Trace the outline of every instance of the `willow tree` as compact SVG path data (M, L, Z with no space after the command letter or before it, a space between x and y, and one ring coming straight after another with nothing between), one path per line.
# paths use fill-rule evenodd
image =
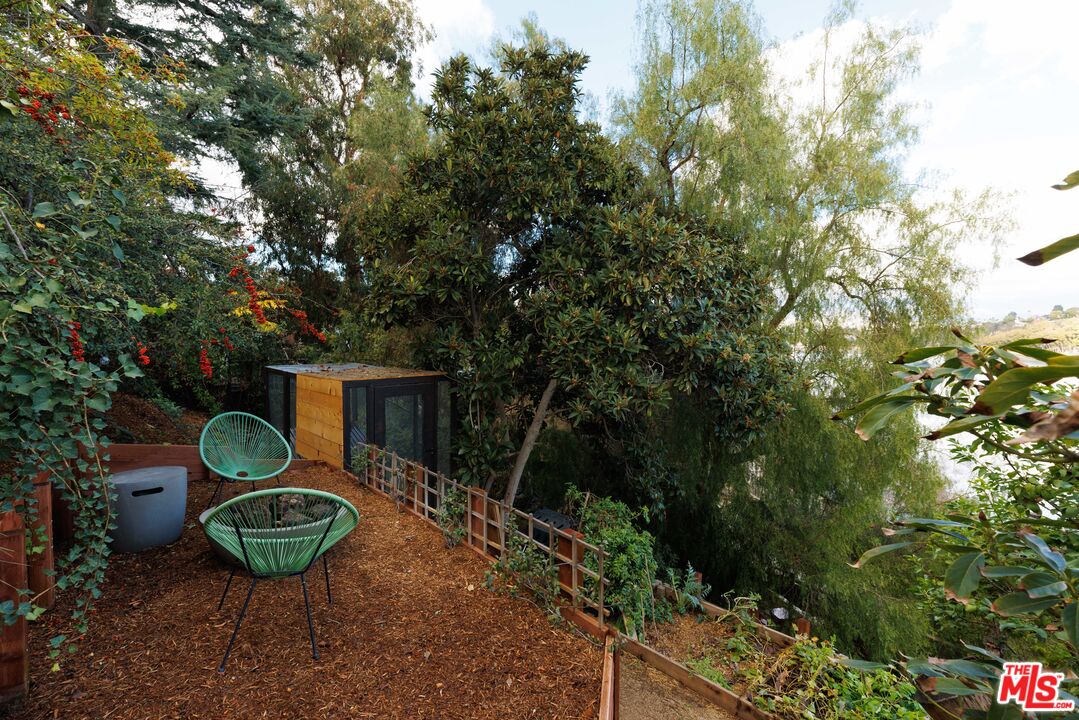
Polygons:
M780 406L776 391L780 367L773 341L756 331L766 299L764 280L748 260L741 243L707 222L667 218L638 186L638 173L618 156L597 125L578 119L579 76L587 60L582 54L534 44L526 49L504 48L499 71L476 67L464 57L453 58L437 74L428 119L434 142L410 162L402 187L363 220L358 248L364 264L369 313L383 322L433 326L432 361L456 378L464 426L457 457L467 480L491 485L504 477L505 499L513 503L528 457L546 419L555 414L569 423L627 421L656 413L673 393L697 393L711 401L714 427L729 443L740 444L758 433Z
M675 535L700 513L690 497L710 508L711 539L668 537L686 554L743 559L735 565L714 564L723 575L715 584L776 593L821 618L844 639L873 655L898 637L864 622L860 629L835 611L838 583L867 523L898 506L913 508L930 503L945 483L934 460L915 444L920 429L911 418L874 449L881 463L829 428L829 414L883 388L890 378L887 362L912 343L928 340L962 313L962 301L972 275L959 257L972 237L991 242L1001 228L990 192L971 197L931 187L931 176L912 183L904 166L919 133L897 89L918 70L918 35L908 27L886 27L855 19L846 5L829 15L820 34L796 41L803 50L818 38L809 63L781 77L778 62L790 67L784 47L768 47L761 24L745 3L730 0L650 0L641 7L637 88L614 104L613 123L622 151L640 167L675 213L705 213L730 230L747 236L752 252L770 269L772 302L766 322L794 347L798 417L787 420L749 454L724 459L724 448L698 446L705 459L687 463L685 455L660 451L639 472L651 486L662 468L668 512L665 522ZM763 533L775 523L790 530L774 534L766 550L744 530L755 519ZM871 592L850 594L864 618L878 618ZM708 501L717 497L742 499L729 506ZM709 564L709 557L693 557L694 564ZM888 592L883 578L876 595Z

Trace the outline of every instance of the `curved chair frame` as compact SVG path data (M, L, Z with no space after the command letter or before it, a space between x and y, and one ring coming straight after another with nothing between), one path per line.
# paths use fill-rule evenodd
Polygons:
M212 510L205 522L206 533L243 564L251 576L251 582L242 608L218 671L223 672L258 581L296 576L301 579L313 658L319 659L316 643L306 578L306 573L321 556L326 584L328 603L332 604L329 572L325 553L358 525L359 513L347 500L331 493L306 488L274 488L247 493L227 501ZM222 608L236 571L233 566L217 609Z
M214 417L203 428L199 441L200 456L204 464L219 476L219 482L207 506L212 506L224 482L250 482L253 490L257 481L275 478L288 468L292 460L292 451L287 441L272 425L257 416L241 412L227 412Z

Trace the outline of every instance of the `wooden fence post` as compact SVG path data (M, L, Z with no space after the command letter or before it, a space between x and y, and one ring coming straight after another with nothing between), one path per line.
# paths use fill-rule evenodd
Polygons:
M17 604L23 599L19 595L19 590L27 588L27 573L25 545L25 529L22 518L15 510L0 514L0 601L12 601ZM29 678L29 656L27 650L27 621L22 617L14 625L0 625L0 702L6 702L24 696L28 692Z
M26 530L31 539L31 545L43 544L42 551L28 557L29 564L27 574L28 586L35 598L35 604L48 609L53 607L55 600L54 558L52 504L52 490L49 473L43 472L36 477L34 483L34 493L36 504L36 518L34 524Z

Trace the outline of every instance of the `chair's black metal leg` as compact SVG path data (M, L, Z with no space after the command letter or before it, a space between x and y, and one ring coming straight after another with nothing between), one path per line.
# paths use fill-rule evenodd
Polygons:
M230 572L224 591L220 599L218 607L219 612L222 608L228 592L230 588L231 583L236 572L236 568L234 566L230 571Z
M211 497L206 507L208 509L212 506L224 482L224 477L219 475L219 481L212 496Z
M249 484L251 484L251 491L254 492L256 488L256 485L254 481L253 481Z
M332 605L332 597L330 583L330 579L326 555L323 553L322 558L327 594L328 604Z
M226 652L218 669L218 672L224 673L228 658L249 605L254 590L258 579L253 577L240 614L237 620L234 630L227 647Z
M309 599L308 590L306 583L305 573L300 574L303 591L311 644L314 659L320 659L317 648L316 643L311 610Z

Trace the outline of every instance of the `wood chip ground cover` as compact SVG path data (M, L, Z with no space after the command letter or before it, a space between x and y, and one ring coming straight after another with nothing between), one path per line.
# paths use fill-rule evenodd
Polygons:
M386 499L360 487L337 471L318 466L284 476L283 484L328 490L349 499L361 513L360 527L330 552L333 605L327 606L322 570L307 574L321 659L311 659L299 578L259 583L225 674L216 672L247 588L239 574L220 613L215 609L228 572L212 555L195 518L213 490L208 483L193 484L188 501L187 526L179 542L136 555L115 555L89 632L58 672L49 672L48 638L67 630L69 609L62 602L31 629L31 696L12 716L20 718L434 718L592 718L597 710L603 650L564 628L552 626L540 610L528 603L491 593L482 587L486 563L466 548L445 549L439 532Z

